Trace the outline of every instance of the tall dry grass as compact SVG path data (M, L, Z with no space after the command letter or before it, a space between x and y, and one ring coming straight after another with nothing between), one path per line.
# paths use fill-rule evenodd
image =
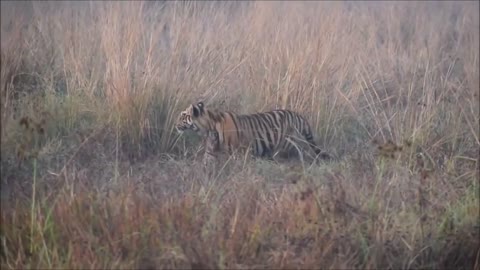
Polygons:
M2 191L1 265L7 268L183 268L294 268L432 268L453 267L470 269L479 265L478 237L479 121L479 2L142 2L1 2L1 163ZM286 107L301 112L311 121L319 145L339 158L335 162L316 166L300 166L247 160L240 162L224 161L214 176L205 174L196 159L199 138L189 134L178 139L172 127L180 109L201 99L210 107L245 113Z

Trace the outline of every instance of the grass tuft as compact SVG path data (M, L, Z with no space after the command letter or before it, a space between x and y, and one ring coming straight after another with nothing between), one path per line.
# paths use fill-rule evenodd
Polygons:
M0 265L2 269L53 268L185 269L334 268L387 268L478 269L480 264L479 240L479 89L479 2L387 2L383 3L335 2L149 2L25 2L1 1L0 121L1 159ZM286 108L301 112L311 124L319 147L335 157L333 161L312 163L295 160L272 161L259 159L221 157L213 173L203 168L201 138L187 132L179 138L173 127L179 112L189 104L203 100L208 107L244 113Z

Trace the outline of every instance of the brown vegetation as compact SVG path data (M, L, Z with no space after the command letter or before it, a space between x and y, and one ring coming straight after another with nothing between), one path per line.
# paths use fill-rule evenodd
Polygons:
M433 268L478 269L480 263L479 240L479 145L479 2L470 2L222 2L11 2L1 1L1 205L0 256L2 269L49 268L246 268L370 268ZM177 115L187 104L201 100L210 106L245 113L288 107L307 116L319 145L338 159L320 164L278 163L262 160L223 160L215 174L206 174L201 162L200 139L193 134L178 137L173 127Z

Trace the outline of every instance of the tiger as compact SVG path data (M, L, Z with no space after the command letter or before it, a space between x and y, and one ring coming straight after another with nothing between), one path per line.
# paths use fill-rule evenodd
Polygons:
M191 104L183 111L180 114L175 125L176 130L181 133L187 130L191 130L205 137L205 143L206 149L204 157L204 163L209 162L215 154L221 150L225 150L231 154L238 149L250 150L254 157L265 157L272 159L278 154L284 155L290 153L295 144L293 141L298 134L302 135L316 156L326 160L330 159L330 155L324 152L318 147L314 141L310 125L306 119L298 113L287 109L279 109L251 114L238 114L231 112L214 111L207 109L202 101L195 104Z

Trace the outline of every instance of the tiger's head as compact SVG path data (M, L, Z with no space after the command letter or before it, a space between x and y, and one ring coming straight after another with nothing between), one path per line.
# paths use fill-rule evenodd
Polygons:
M199 102L195 104L190 104L185 110L181 112L175 124L176 129L180 134L186 130L191 130L198 133L204 133L212 128L211 118L209 118L209 114L204 105L203 102Z

